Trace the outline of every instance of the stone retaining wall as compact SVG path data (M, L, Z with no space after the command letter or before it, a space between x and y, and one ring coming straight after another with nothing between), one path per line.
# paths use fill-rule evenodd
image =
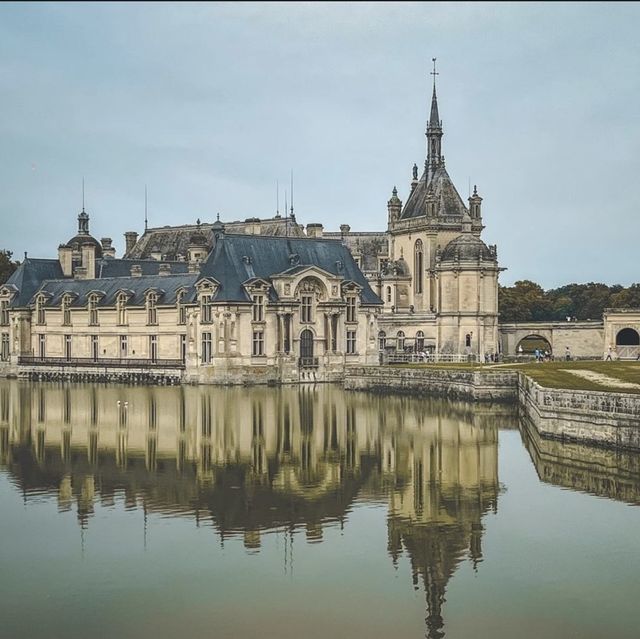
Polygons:
M344 388L350 390L361 390L379 392L388 391L404 393L413 393L459 399L468 399L478 401L517 401L517 372L509 370L477 370L395 367L385 366L349 367L345 373Z

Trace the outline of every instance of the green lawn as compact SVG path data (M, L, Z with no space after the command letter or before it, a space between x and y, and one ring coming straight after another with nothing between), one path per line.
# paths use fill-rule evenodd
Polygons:
M520 364L516 363L510 364L446 363L434 363L396 364L395 367L455 370L518 370L524 372L543 387L576 390L606 391L624 393L640 394L640 388L621 388L611 384L589 380L569 372L571 370L589 371L610 377L623 382L628 382L640 385L640 362L634 361L615 361L611 362L585 360L581 361L559 361L539 363L531 362Z

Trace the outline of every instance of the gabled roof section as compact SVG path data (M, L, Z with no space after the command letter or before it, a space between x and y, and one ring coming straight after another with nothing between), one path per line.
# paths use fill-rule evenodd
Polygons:
M461 218L467 212L467 208L454 185L443 164L441 164L436 170L430 181L426 184L424 172L415 188L411 193L400 215L400 219L408 219L426 215L426 201L428 189L431 188L436 199L436 211L438 217L449 217L456 216Z
M45 280L52 279L63 278L62 270L58 259L42 259L26 258L5 284L7 286L14 286L18 291L11 303L11 307L23 307L28 305L34 294Z
M272 281L273 276L289 271L316 266L332 275L356 282L363 288L362 299L365 304L381 304L381 301L373 291L348 250L340 241L315 238L269 237L257 235L247 235L225 234L218 242L201 270L201 277L212 276L221 283L215 301L242 302L250 301L243 284L249 279L258 278ZM273 287L270 292L275 295Z

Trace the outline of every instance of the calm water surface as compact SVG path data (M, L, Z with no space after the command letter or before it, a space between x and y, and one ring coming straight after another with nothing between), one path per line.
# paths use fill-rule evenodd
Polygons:
M640 465L638 456L540 440L519 422L512 407L482 407L439 401L349 393L332 386L275 389L161 388L85 385L32 384L0 381L0 636L12 639L266 637L556 638L637 638L640 634Z

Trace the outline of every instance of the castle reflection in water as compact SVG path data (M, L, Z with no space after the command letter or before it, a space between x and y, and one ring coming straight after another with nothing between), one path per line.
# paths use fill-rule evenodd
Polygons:
M0 385L0 462L27 499L45 494L56 497L60 510L75 510L81 526L87 526L97 503L108 506L123 500L126 508L143 508L148 512L195 517L201 526L210 522L221 538L242 535L246 548L258 550L263 530L305 528L308 540L321 541L324 526L338 522L344 526L355 500L388 501L388 552L395 561L405 550L410 560L416 586L422 580L426 594L428 635L439 637L443 626L441 611L446 585L458 564L468 556L475 564L481 559L482 515L496 509L499 491L497 454L498 422L490 410L482 412L465 405L352 393L331 386L282 388L233 388L189 387L171 388L29 384L3 381Z

